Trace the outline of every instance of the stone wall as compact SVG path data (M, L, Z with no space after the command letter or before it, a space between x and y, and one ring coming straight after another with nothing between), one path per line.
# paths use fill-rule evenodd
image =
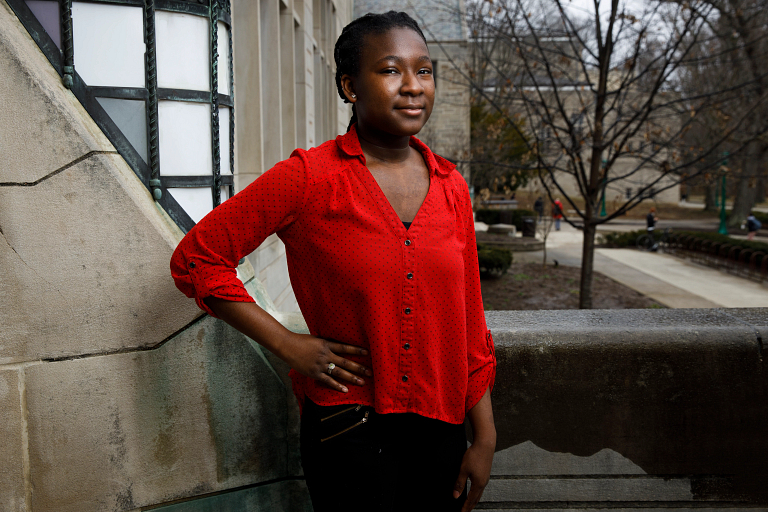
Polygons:
M484 508L496 510L527 509L583 509L768 510L768 435L768 378L763 345L768 328L768 308L753 309L487 312L487 320L495 338L498 369L493 398L498 441L492 479L484 497Z
M198 498L220 502L238 510L299 510L308 502L297 454L297 411L283 365L222 322L207 316L176 289L169 273L169 258L182 235L68 90L5 2L0 0L0 154L0 452L0 512L121 511ZM301 331L301 317L278 314L247 261L238 271L254 297L285 324Z

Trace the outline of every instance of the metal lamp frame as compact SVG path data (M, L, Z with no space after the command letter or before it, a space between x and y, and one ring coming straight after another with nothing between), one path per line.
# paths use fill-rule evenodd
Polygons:
M70 89L153 196L155 200L185 233L196 224L166 189L180 187L211 187L214 208L221 203L221 186L228 186L230 198L234 193L234 175L221 176L220 156L222 152L219 135L219 106L229 107L229 149L230 168L234 174L235 117L234 106L234 77L231 12L231 0L82 0L92 3L142 7L145 50L145 88L88 86L75 70L71 9L73 0L58 0L61 29L61 50L23 0L6 0L46 57L62 78L64 85ZM157 10L182 13L203 17L209 20L209 35L210 91L157 88L155 14ZM163 176L160 171L158 104L160 100L179 101L210 104L213 172L211 176ZM141 100L146 104L147 153L149 162L145 162L140 154L98 102L97 98ZM229 95L219 94L218 45L218 22L222 22L229 27L228 49L229 75Z

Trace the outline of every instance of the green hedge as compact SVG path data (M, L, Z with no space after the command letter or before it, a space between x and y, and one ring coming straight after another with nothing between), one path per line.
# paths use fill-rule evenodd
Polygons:
M511 265L513 259L511 251L508 249L477 244L480 275L482 279L495 278L499 278L505 274Z
M523 227L523 217L537 217L536 213L530 210L523 209L507 210L484 209L480 209L475 211L475 217L476 221L491 225L500 223L514 225L518 231L522 231Z
M768 228L768 213L758 212L754 212L754 216L762 223L764 227Z
M617 232L609 233L597 233L597 244L615 248L635 247L637 238L641 235L648 232L644 229L635 231L616 233Z
M682 231L670 231L672 237L692 236L696 238L721 243L727 243L732 246L736 246L745 249L750 249L768 254L768 243L738 239L716 233L706 232ZM641 234L646 234L646 229L620 233L599 233L597 243L604 246L620 248L623 247L634 247L637 239ZM659 240L663 232L656 230L656 239ZM757 264L760 265L762 261L762 257L757 257Z
M763 252L768 254L768 243L744 240L732 238L727 235L722 235L717 233L705 232L681 231L675 231L674 234L679 235L688 235L703 239L722 243L725 242L733 246L738 246L743 248L747 248Z

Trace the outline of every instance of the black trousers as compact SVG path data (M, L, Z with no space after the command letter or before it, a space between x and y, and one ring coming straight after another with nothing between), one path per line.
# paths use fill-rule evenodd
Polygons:
M348 405L334 406L320 406L306 399L301 420L301 453L304 472L315 512L342 512L353 511L390 512L399 511L438 512L459 511L466 498L466 490L457 500L452 497L453 490L467 442L463 424L455 425L413 414L377 414L372 407Z

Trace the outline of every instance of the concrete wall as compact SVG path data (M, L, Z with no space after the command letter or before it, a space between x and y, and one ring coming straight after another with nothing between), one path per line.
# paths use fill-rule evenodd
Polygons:
M0 1L0 164L0 452L0 512L122 511L206 496L203 505L189 504L185 510L221 503L238 510L301 510L307 499L297 455L297 409L286 379L286 368L222 322L205 315L175 288L167 264L181 234L68 90L4 1ZM239 270L253 296L291 328L302 330L301 318L277 314L248 262Z
M277 162L288 157L294 149L315 147L345 131L351 114L349 107L343 103L336 92L333 47L342 28L351 20L352 0L234 0L232 17L235 54L236 114L236 191L241 190ZM288 276L284 244L273 235L248 258L253 265L278 309L282 311L299 311Z
M487 321L495 337L498 368L493 398L498 440L493 477L484 497L484 508L497 510L526 509L693 509L768 510L768 435L768 378L763 344L768 332L768 308L761 309L487 312Z

